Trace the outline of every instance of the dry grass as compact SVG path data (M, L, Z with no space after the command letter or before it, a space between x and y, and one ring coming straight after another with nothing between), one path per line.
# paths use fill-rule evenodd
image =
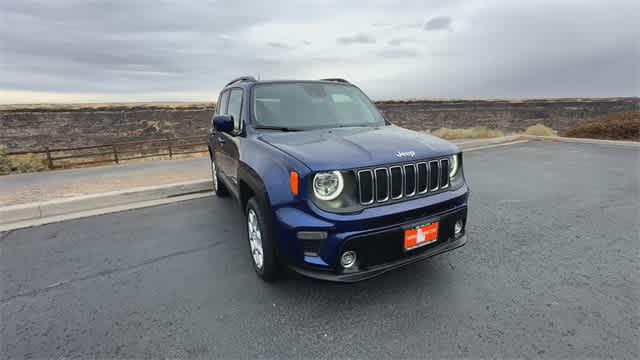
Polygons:
M446 139L450 140L463 139L475 139L488 138L501 137L506 135L502 130L489 129L485 127L473 127L471 128L460 128L456 129L448 128L441 128L431 133L435 136Z
M3 175L11 173L12 166L12 162L11 161L7 155L6 147L4 145L0 145L0 175Z
M44 171L48 169L42 158L34 154L28 154L12 156L11 157L7 155L6 147L0 144L0 175L6 175L12 173L23 173Z
M546 126L542 124L535 124L537 125L530 126L526 129L525 133L529 135L540 136L556 136L557 132L551 128Z
M572 137L617 140L623 140L640 141L640 111L623 112L613 113L600 117L595 118L589 121L579 125L567 131L566 136Z

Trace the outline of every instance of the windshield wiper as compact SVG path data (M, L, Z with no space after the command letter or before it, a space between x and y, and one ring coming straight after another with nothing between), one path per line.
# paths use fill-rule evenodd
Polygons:
M280 131L287 132L299 131L303 131L303 129L295 128L284 127L274 126L257 126L256 129L278 130Z

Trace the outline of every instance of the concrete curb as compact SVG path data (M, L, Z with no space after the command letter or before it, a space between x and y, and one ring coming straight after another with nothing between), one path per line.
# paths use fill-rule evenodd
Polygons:
M524 138L520 135L510 135L502 137L495 138L483 139L471 140L455 143L461 150L469 151L491 147L497 146L508 145L517 142L521 142Z
M114 207L134 203L170 198L187 194L201 193L211 190L211 183L209 179L202 179L193 181L146 187L141 187L118 191L54 200L43 202L15 205L0 208L0 225L40 219L97 209Z
M518 136L523 139L543 141L556 141L572 143L595 144L627 147L640 148L640 142L632 141L606 140L595 139L581 138L574 138L554 136L537 136L524 134Z
M142 208L155 206L208 197L212 196L212 192L190 194L139 202L131 203L120 205L87 210L79 212L74 212L62 215L58 215L49 217L37 218L4 224L0 224L0 233L8 231L64 221L119 212Z
M126 210L128 204L130 208L144 207L146 203L156 204L170 202L163 200L173 198L177 201L185 195L205 192L211 190L210 178L192 181L155 186L134 188L125 190L95 194L41 202L0 207L0 231L3 231L48 223L116 211ZM462 149L476 149L502 145L519 139L519 136L509 136L500 138L475 140L457 144Z
M539 136L524 134L516 134L503 137L484 139L472 140L456 143L461 150L471 150L501 145L507 145L517 143L524 141L551 141L572 143L591 144L615 146L636 148L640 148L640 142L631 141L606 140L582 138L574 138L555 136Z
M0 207L0 232L4 231L49 223L131 209L158 205L172 202L209 196L211 189L211 179L200 179L192 181L147 187L135 188L124 190L42 202ZM640 142L585 139L524 135L513 135L497 138L473 140L461 142L456 144L463 151L471 151L515 144L530 141L554 141L618 146L640 148Z

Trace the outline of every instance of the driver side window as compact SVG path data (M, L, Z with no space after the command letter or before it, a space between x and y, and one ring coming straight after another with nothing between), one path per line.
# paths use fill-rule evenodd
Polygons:
M220 99L216 107L216 115L226 114L228 101L229 97L229 91L225 91L220 95Z
M240 89L232 89L229 98L227 113L228 114L233 116L234 124L234 132L238 133L241 129L242 103L243 91Z

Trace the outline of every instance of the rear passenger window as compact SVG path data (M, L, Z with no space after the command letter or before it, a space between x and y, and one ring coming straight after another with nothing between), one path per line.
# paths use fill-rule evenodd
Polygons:
M241 127L241 119L242 99L243 91L240 89L233 89L230 94L229 99L227 114L232 115L234 122L234 130L239 131Z

